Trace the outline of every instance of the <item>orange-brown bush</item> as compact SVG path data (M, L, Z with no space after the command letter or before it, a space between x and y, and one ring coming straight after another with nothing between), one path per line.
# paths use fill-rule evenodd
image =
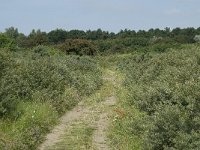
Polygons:
M97 54L97 49L95 45L94 45L92 41L81 39L70 39L72 40L67 40L63 43L56 46L59 49L63 51L67 54L72 54L79 55L83 56L81 55L93 55Z

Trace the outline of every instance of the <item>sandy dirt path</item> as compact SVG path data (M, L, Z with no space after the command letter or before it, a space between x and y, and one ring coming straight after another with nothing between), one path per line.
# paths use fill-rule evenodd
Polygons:
M69 134L70 127L73 123L81 120L84 123L89 125L89 126L94 128L94 131L91 138L91 145L89 149L102 150L109 150L107 134L106 135L110 122L110 120L109 115L111 110L112 112L112 107L115 106L116 102L115 91L114 86L116 86L116 83L115 72L109 70L104 73L104 82L106 83L110 83L108 87L104 85L102 87L99 93L95 94L92 96L92 100L84 100L77 105L74 109L68 112L62 117L61 116L60 122L46 137L44 142L38 147L38 150L48 150L53 149L66 150L71 149L67 146L70 144L62 144L62 147L60 143L65 143L64 139L64 137L67 131ZM80 149L88 149L83 146L84 147Z

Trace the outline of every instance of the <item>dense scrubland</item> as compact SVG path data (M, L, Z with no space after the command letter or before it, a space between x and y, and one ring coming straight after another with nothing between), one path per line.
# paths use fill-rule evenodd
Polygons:
M144 53L136 53L125 57L118 65L118 69L124 74L125 78L123 86L124 86L124 90L119 95L120 102L126 117L117 120L115 124L113 139L114 144L118 145L122 149L145 149L149 150L178 149L178 150L199 149L200 145L200 125L199 119L200 114L199 101L199 80L200 74L199 65L200 45L186 45L181 49L171 49L164 53L154 53L150 52Z
M49 131L53 125L55 125L61 115L68 110L72 108L85 96L89 95L99 88L102 82L101 71L96 62L92 59L87 57L71 56L66 56L54 50L44 46L38 46L30 50L21 50L14 52L5 49L1 49L0 54L1 81L0 84L0 114L1 118L0 125L0 149L4 148L11 149L36 149L36 147L41 141L45 133Z
M124 80L121 86L116 88L117 92L119 109L123 115L114 119L111 126L110 134L111 144L114 149L134 149L157 150L171 149L184 150L192 150L200 148L200 104L199 100L200 92L200 49L199 40L200 28L195 29L191 28L182 29L178 28L171 30L167 28L163 30L157 29L151 29L148 31L139 31L123 30L116 34L103 31L99 29L95 31L86 31L75 30L67 31L60 29L53 30L48 33L34 30L27 36L21 33L15 28L11 27L4 32L0 34L0 145L0 149L35 149L40 144L44 137L57 122L59 117L65 112L71 109L80 101L85 97L89 96L101 87L102 83L102 69L108 67L116 70Z

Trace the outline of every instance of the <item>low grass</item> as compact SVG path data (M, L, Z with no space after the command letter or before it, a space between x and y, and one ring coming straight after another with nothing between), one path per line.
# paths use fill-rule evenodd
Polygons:
M112 114L112 123L109 130L108 135L110 139L110 147L115 150L119 149L122 150L129 149L138 150L142 150L142 140L144 137L146 125L144 125L144 123L145 113L140 112L138 109L132 106L132 107L127 103L126 98L127 100L128 91L122 86L118 86L117 88L116 86L117 105L114 109L113 113Z
M93 128L81 121L76 121L66 129L66 133L62 138L61 136L62 141L57 143L56 144L56 145L50 148L46 148L49 150L56 150L54 149L62 150L66 149L73 150L81 150L79 149L87 150L92 149L92 137L94 130L94 128Z
M8 119L1 120L0 125L0 133L4 136L1 136L3 141L6 141L2 144L1 148L4 149L35 149L42 139L44 134L48 132L56 123L58 119L58 114L55 109L51 106L52 105L47 103L31 102L21 102L17 105L17 109L20 116L19 118L14 120Z

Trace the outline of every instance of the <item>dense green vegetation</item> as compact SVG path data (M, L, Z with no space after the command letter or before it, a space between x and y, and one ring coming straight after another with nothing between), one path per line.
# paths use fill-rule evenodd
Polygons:
M156 51L163 51L167 48L171 47L175 47L181 44L185 44L192 43L199 41L200 28L194 29L196 28L184 28L186 29L176 28L174 29L166 28L162 30L160 29L151 29L147 31L143 30L136 31L132 30L122 30L118 33L107 32L100 29L92 31L88 30L89 31L75 30L67 31L63 29L59 29L53 30L47 33L40 30L33 30L29 35L25 35L21 33L15 27L10 27L5 30L5 32L0 35L2 40L2 35L7 37L11 39L15 43L17 47L27 48L31 48L40 45L45 45L52 46L59 49L59 50L64 51L68 54L89 55L93 55L99 52L106 55L109 53L122 53L145 50L150 46L154 47ZM1 43L0 47L2 47Z
M72 108L83 98L92 94L102 86L102 69L109 67L113 69L117 63L117 70L124 79L122 86L117 88L117 94L119 101L119 111L123 116L114 119L112 133L112 143L115 149L134 149L157 150L175 149L180 150L192 150L200 148L200 105L199 101L200 93L200 47L199 43L200 28L188 28L184 29L176 28L172 30L165 28L164 30L156 29L133 31L135 30L122 30L118 33L111 33L103 31L99 29L95 31L84 31L76 30L66 31L62 29L53 30L48 33L38 30L34 30L27 36L20 32L14 27L6 29L4 33L0 33L0 145L0 149L35 149L42 140L47 132L57 123L58 119L63 113Z
M84 96L88 96L100 87L102 82L101 72L96 62L90 57L68 56L52 48L44 46L37 46L30 50L19 50L16 52L11 51L8 49L0 49L0 66L1 70L0 75L1 79L0 86L0 141L0 149L35 149L43 137L56 122L59 116L77 104Z
M126 94L123 93L119 94L119 99L123 99L126 101L121 101L121 105L127 113L127 116L116 121L114 131L116 134L114 138L114 142L120 142L119 147L127 149L163 150L166 149L189 150L199 149L200 145L200 121L199 92L200 83L199 79L200 71L199 67L200 45L185 45L182 49L178 50L176 49L172 49L164 53L155 53L150 52L144 53L137 53L127 56L119 63L118 68L121 72L125 74L125 78L124 85ZM117 139L116 137L120 137L121 139Z

